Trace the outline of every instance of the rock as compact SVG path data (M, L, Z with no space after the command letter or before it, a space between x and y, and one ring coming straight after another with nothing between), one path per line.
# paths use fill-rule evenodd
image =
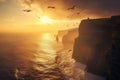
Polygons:
M76 38L74 47L73 58L78 59L75 61L81 62L85 64L87 64L87 62L90 57L93 53L97 53L94 51L97 49L94 49L98 47L107 46L110 42L111 44L111 32L109 26L107 24L109 23L107 23L109 19L91 19L87 20L83 20L80 25L79 28L79 37ZM97 51L99 52L98 54L101 52ZM102 45L103 44L105 45Z
M76 28L68 30L67 34L64 35L62 39L62 42L65 48L66 47L67 48L68 47L72 48L74 43L75 38L78 36L78 28Z
M111 22L111 23L115 25L111 25L113 26L113 35L114 33L112 45L111 52L109 59L110 66L109 64L110 68L109 66L109 73L108 80L120 80L120 68L119 70L120 66L120 16L113 16Z
M110 18L93 19L88 19L81 21L81 23L79 27L79 35L75 40L73 52L73 58L78 62L80 62L87 65L87 68L86 68L88 72L89 72L103 76L109 75L108 74L108 68L110 64L109 63L108 55L111 53L110 51L112 47L113 38L116 34L116 31L118 28L117 24L118 26L120 23L120 16L113 16Z
M112 52L110 60L110 68L109 75L108 79L111 80L120 80L120 68L119 70L120 66L120 38L116 38L118 39L115 39L114 44L112 46ZM119 34L120 36L120 33Z
M68 47L72 48L74 43L75 38L78 36L78 28L72 28L74 29L64 30L58 31L58 33L56 37L56 41L58 42L62 42L62 43L65 48L70 48Z
M56 41L61 42L62 42L62 40L63 36L67 34L68 32L68 30L61 30L59 31L58 32L56 37ZM58 39L58 40L57 41L57 39Z

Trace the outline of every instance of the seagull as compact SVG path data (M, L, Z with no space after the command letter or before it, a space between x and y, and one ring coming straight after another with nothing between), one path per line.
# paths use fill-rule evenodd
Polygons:
M22 11L26 12L31 12L33 10L26 9Z
M37 17L40 19L42 17Z
M79 15L80 13L81 12L76 13Z
M55 7L53 6L48 6L48 8L55 9Z
M72 7L67 9L67 10L71 10L75 9L76 6L74 4Z
M73 51L71 50L71 49L67 51L69 52Z

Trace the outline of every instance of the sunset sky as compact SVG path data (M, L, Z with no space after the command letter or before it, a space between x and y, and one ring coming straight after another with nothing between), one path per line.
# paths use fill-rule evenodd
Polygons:
M0 26L1 30L0 31L10 30L15 31L16 29L21 30L26 29L28 32L28 28L30 30L34 30L34 29L38 30L39 29L44 30L53 28L55 29L59 29L64 28L62 29L68 28L77 27L82 19L85 19L89 17L92 18L109 17L112 15L119 15L120 13L120 0L0 0ZM28 13L27 10L30 10ZM49 22L46 22L47 21Z

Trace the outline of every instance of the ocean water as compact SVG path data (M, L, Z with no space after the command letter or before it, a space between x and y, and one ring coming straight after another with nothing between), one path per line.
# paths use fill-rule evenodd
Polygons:
M1 33L0 36L0 80L80 80L81 73L82 74L80 70L76 70L75 72L74 65L75 61L72 58L72 49L70 52L69 49L64 49L64 48L60 42L56 42L54 34L49 33L33 34L6 34Z

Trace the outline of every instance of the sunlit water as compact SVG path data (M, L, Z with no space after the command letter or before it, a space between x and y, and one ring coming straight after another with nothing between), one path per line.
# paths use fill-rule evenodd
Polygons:
M44 33L39 35L25 34L0 34L0 80L79 80L80 78L80 72L82 71L76 70L78 71L73 70L74 65L74 61L71 57L72 55L72 51L69 51L69 49L64 49L61 43L59 43L55 41L55 36L52 34L48 33ZM81 74L83 74L82 72Z

